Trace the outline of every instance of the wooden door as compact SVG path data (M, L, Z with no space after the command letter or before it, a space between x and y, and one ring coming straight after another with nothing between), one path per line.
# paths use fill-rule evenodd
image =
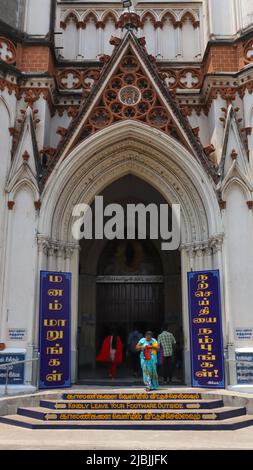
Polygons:
M162 325L164 317L164 287L163 283L146 282L134 283L127 282L119 283L121 282L109 283L97 283L97 321L96 323L98 347L103 339L109 332L112 325L116 328L123 342L126 343L129 332L133 329L133 325L137 323L140 330L143 334L146 329L151 329L156 336L159 330Z

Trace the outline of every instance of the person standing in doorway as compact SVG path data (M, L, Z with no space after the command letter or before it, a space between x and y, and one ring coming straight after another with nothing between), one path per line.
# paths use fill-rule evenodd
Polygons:
M172 362L173 358L174 346L176 345L176 341L174 336L169 330L167 325L165 325L162 332L158 337L158 343L162 349L162 358L163 356L162 362L163 376L164 384L166 384L168 379L170 384L172 381L173 366Z
M110 366L109 371L109 377L113 380L116 375L117 364L122 363L123 346L120 338L117 334L116 330L112 328L111 334L104 339L100 352L96 358L97 362L109 362Z
M135 325L134 329L128 336L128 341L127 341L129 357L130 357L132 370L135 377L138 377L139 364L138 357L139 353L136 349L136 345L137 345L139 341L143 336L139 331L136 325Z
M140 351L140 360L143 373L143 380L146 387L146 391L156 390L159 387L157 371L157 353L160 347L157 342L153 337L153 333L150 331L145 332L145 337L141 338L136 347L136 351Z

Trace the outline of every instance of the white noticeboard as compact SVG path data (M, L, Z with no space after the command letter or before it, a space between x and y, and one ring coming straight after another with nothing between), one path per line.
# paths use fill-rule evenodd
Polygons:
M243 385L252 385L253 383L253 348L241 348L236 350L235 354L236 362L237 384Z
M26 341L27 337L27 329L21 328L9 328L8 331L8 340L13 341Z
M235 329L235 339L238 341L253 341L253 327L246 327L248 328L242 327L238 327L236 328Z

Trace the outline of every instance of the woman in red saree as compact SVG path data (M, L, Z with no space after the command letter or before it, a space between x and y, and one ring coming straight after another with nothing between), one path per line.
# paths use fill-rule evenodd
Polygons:
M115 378L117 365L118 364L122 363L122 359L123 347L120 337L114 333L104 338L101 349L96 359L97 362L110 362L109 376L113 379Z

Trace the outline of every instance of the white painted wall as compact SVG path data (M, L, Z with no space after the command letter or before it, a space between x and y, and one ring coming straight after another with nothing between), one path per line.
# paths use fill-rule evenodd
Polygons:
M65 59L70 60L75 60L77 59L78 51L78 31L74 22L75 21L71 21L67 24L66 28L63 33L63 49L61 52Z
M36 243L35 237L36 233L36 219L33 193L25 186L20 188L15 200L15 205L12 211L8 211L8 242L6 247L8 251L8 262L6 272L6 278L8 281L5 286L6 294L4 313L6 328L27 328L27 343L32 343L32 332L35 290ZM17 347L20 346L20 342L7 342L7 346ZM21 346L26 346L23 342Z
M49 33L50 25L50 20L51 0L27 0L26 12L25 27L25 32L31 35L40 36L45 36Z
M196 60L197 52L198 54L197 45L197 28L194 28L191 21L187 20L183 23L183 25L181 31L181 35L182 55L182 59L185 61L189 61Z
M241 26L243 29L248 27L248 26L253 24L253 4L252 0L239 0L241 17Z
M223 144L224 132L224 126L220 119L220 118L225 116L221 109L222 108L226 108L226 102L219 97L215 100L213 100L209 113L208 117L209 123L210 139L210 143L213 144L216 150L216 155L219 163L221 156Z
M156 34L154 26L152 22L148 17L144 23L144 26L142 31L144 36L146 40L146 46L148 53L153 55L155 56L157 52L156 51Z
M117 36L118 34L118 32L115 27L115 22L111 19L109 18L107 22L103 31L103 43L104 47L103 48L103 52L106 54L111 55L114 48L114 46L110 45L109 41L110 41L111 36Z
M253 216L246 203L247 197L241 186L233 182L224 194L224 197L227 203L225 213L225 227L226 235L225 240L227 271L227 284L229 295L229 303L230 315L233 320L234 328L239 327L245 328L253 326L252 314L253 296L252 282L253 276L253 245L252 241L253 225ZM253 346L251 342L244 341L243 347ZM241 346L236 341L235 346Z
M86 25L84 37L85 37L84 42L84 58L87 59L96 59L96 58L99 53L98 40L98 31L94 21L91 17Z
M203 146L205 146L209 145L210 141L209 124L208 116L207 116L202 112L199 116L194 110L192 114L188 119L192 128L200 127L199 128L199 134L200 140Z
M252 130L253 128L253 94L250 94L247 90L243 99L244 109L244 114L245 126L248 127L252 127ZM248 137L249 155L249 159L251 166L252 170L253 168L253 130L252 131L251 133Z
M59 116L57 112L51 119L50 124L50 141L48 145L52 147L57 147L60 141L61 137L60 135L56 133L57 129L60 127L68 128L71 120L71 116L70 118L65 110L62 116Z
M9 132L10 122L10 116L9 111L5 102L1 97L0 99L0 141L1 145L0 150L0 327L3 313L2 308L2 293L4 278L4 267L5 245L5 221L7 209L7 203L6 196L4 191L6 182L7 173L10 163L10 136ZM1 327L0 330L0 341L3 340L3 332Z
M231 35L235 34L236 30L235 21L235 17L234 0L208 0L209 4L209 10L210 32L211 35L224 36Z
M160 51L159 51L163 57L163 59L175 59L176 53L176 38L174 26L172 24L171 20L167 18L164 22L163 26L161 30L159 28L158 33L159 37Z

